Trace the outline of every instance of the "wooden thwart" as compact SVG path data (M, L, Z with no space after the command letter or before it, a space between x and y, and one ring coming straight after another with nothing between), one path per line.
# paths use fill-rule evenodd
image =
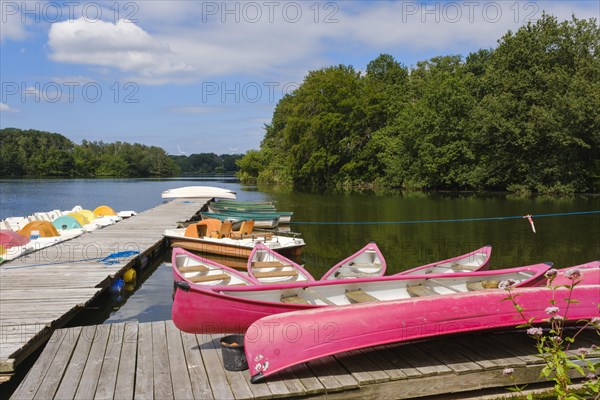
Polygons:
M486 280L481 280L483 281L469 282L466 285L469 291L477 291L481 290L498 288L499 282L500 281Z
M352 302L358 303L369 302L379 301L380 300L376 298L366 292L365 292L360 289L353 291L347 291L345 294L348 299Z
M292 270L290 271L279 271L259 272L255 272L253 273L256 278L260 278L279 277L293 277L298 275L297 271Z
M209 268L205 266L201 265L197 265L195 266L187 266L179 267L179 271L182 273L195 272L205 272L209 270Z
M230 280L231 278L229 275L225 274L215 274L213 275L209 275L193 276L186 279L190 280L192 282L196 283L213 281L222 280Z
M418 285L407 286L407 290L410 295L414 297L433 296L434 296L439 294L430 288L420 284Z
M251 266L252 266L253 269L272 268L291 267L291 265L285 264L280 263L282 262L276 261L270 261L262 262L256 261L258 262L253 262Z
M281 297L281 301L282 303L291 304L309 304L305 299L301 297L296 295L297 296L293 296Z

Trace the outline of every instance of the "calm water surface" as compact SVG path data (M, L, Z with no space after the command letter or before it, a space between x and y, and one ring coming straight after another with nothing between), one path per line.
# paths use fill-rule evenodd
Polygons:
M392 222L512 216L565 213L600 209L600 196L584 196L566 199L531 198L513 199L503 194L472 195L452 194L411 195L319 194L296 193L270 187L246 187L230 180L221 182L183 179L157 180L38 180L0 181L0 218L30 214L37 211L72 208L76 203L91 209L105 203L118 210L145 210L161 203L160 193L166 189L191 185L205 185L225 187L237 191L239 200L273 200L281 211L295 211L291 230L301 233L307 244L303 252L302 260L313 275L318 278L331 266L371 241L377 242L387 260L390 273L465 253L488 244L493 246L491 268L496 269L550 261L560 268L600 259L600 214L573 216L534 218L537 233L533 233L526 219L432 223L396 224ZM138 320L143 322L170 318L172 279L169 265L161 264L123 304L124 298L116 298L107 322ZM305 224L301 222L323 222L323 224ZM387 222L381 224L367 222Z

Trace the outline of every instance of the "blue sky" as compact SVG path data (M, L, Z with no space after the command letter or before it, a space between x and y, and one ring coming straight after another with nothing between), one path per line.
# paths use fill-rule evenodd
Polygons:
M0 62L1 83L0 128L12 127L60 132L78 144L82 139L135 142L162 147L171 154L179 154L178 146L188 154L201 152L240 153L258 147L263 136L263 125L269 122L277 101L300 83L308 71L331 65L349 64L360 70L381 53L388 53L407 66L436 55L461 54L492 47L505 32L537 19L544 11L561 18L600 18L600 1L426 1L338 1L326 2L304 1L102 1L1 1Z

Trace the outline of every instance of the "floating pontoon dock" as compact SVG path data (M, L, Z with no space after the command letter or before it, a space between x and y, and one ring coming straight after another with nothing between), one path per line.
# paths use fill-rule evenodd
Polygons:
M178 199L160 205L110 226L91 232L0 265L0 373L10 376L18 364L47 341L56 328L61 328L83 308L109 287L111 283L130 267L141 266L155 253L161 250L164 229L176 227L176 221L185 220L191 217L210 199L206 198ZM139 255L121 259L115 264L108 265L98 261L104 257L122 251L140 251Z
M220 335L195 335L180 332L170 320L150 323L126 323L79 327L57 330L35 364L13 395L12 399L259 399L290 397L317 397L346 399L389 398L403 399L461 392L461 396L480 396L481 392L465 393L488 388L499 388L499 393L510 393L502 387L538 382L542 363L536 355L535 341L522 331L509 333L485 333L455 336L409 344L381 346L374 349L355 351L308 362L279 373L258 384L251 384L249 371L231 372L224 369L220 346ZM592 329L579 336L573 348L591 348L599 339ZM502 373L505 368L514 368L513 380Z

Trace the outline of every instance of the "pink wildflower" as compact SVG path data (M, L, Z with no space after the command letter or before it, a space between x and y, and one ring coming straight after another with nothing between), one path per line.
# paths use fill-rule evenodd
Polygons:
M503 375L506 376L512 376L514 372L514 369L512 368L505 368L503 371Z
M577 268L572 268L574 269L570 269L565 272L565 276L570 279L573 280L577 279L581 277L581 270Z
M558 313L559 309L558 307L554 306L550 306L545 309L545 312L550 315L554 315L554 314Z
M585 348L580 348L575 351L578 355L585 356L589 354L590 353L589 349Z
M558 270L553 268L551 269L550 269L545 273L545 277L549 279L555 279L558 274Z
M563 321L566 319L563 316L559 315L554 315L549 319L552 321L556 321L558 322Z
M593 317L590 322L593 325L600 325L600 317Z
M500 282L499 281L498 287L502 289L508 290L513 287L516 283L516 281L511 279L507 279Z
M538 327L532 327L527 330L527 334L531 336L542 336L543 332L542 328Z

